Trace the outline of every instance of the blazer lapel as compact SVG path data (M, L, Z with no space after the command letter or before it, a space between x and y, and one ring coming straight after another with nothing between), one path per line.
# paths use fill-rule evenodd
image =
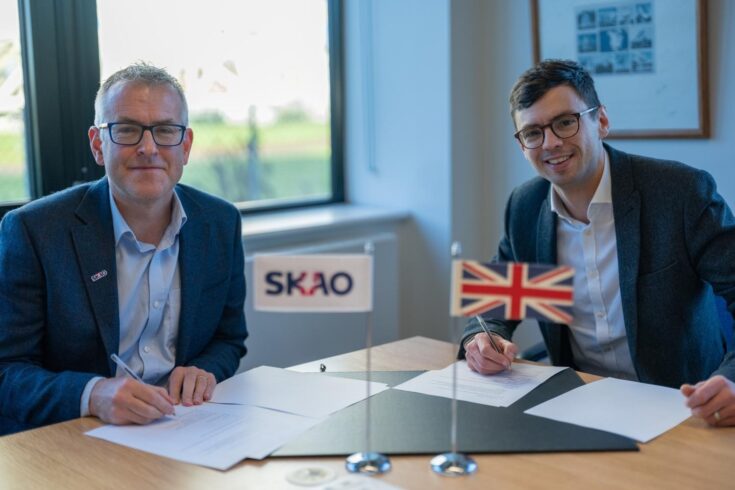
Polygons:
M550 207L549 197L542 202L537 222L536 239L536 262L546 264L557 264L556 219Z
M201 266L207 254L210 237L210 227L199 205L187 196L185 192L177 192L187 215L187 220L179 233L179 258L181 289L181 305L176 357L176 365L182 365L187 358L190 342L196 331L197 311L202 288L201 272Z
M75 212L82 222L71 230L76 255L100 336L107 353L109 373L114 373L115 369L109 357L111 353L117 353L119 346L119 323L114 234L109 199L109 190L106 178L91 186Z
M605 145L610 157L610 164L612 187L613 215L614 215L618 257L619 278L623 311L627 337L632 358L635 363L636 355L637 323L637 281L639 265L640 247L640 195L635 186L631 163L627 155Z
M547 193L547 197L543 202L541 206L538 218L536 230L536 262L544 264L558 264L557 250L556 216L551 210L549 198ZM564 352L563 346L566 341L567 329L558 325L551 325L546 329L546 340L549 353L554 353L557 359L561 359L562 352Z

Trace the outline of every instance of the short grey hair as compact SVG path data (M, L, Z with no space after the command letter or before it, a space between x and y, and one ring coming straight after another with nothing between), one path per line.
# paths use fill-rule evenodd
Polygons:
M94 122L96 126L104 122L104 100L107 94L112 87L119 83L129 82L149 86L155 86L166 85L174 89L180 97L182 105L182 124L188 125L188 107L183 88L179 81L164 69L141 61L130 65L114 73L102 82L96 96L95 103L95 118Z

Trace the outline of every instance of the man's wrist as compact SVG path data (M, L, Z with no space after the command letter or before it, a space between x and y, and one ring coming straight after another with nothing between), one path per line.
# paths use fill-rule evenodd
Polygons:
M98 381L99 382L105 378L98 376L91 379L86 385L81 397L80 404L80 417L84 417L92 415L90 408L90 404L91 394Z

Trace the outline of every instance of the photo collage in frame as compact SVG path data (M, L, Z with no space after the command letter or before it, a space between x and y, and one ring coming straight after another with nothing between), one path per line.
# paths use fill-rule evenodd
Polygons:
M653 73L655 69L655 47L654 34L655 16L652 2L619 2L614 4L581 6L576 9L577 61L594 75L608 75L638 73Z

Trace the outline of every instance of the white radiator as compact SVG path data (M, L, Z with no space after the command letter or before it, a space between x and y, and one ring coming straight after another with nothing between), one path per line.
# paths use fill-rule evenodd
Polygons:
M246 344L248 351L239 368L243 370L262 365L284 367L364 348L368 315L364 313L278 313L253 311L252 294L248 294L245 311L249 335ZM258 249L257 253L280 254L318 254L363 253L365 241L372 241L375 247L374 258L374 278L373 345L398 340L398 321L399 315L398 302L399 290L398 244L396 234L392 232L386 232L348 239L335 239L281 248ZM250 285L252 276L252 256L246 247L246 277Z

